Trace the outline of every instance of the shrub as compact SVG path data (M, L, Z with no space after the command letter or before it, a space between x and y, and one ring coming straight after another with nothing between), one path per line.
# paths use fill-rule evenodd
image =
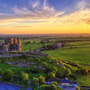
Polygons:
M72 78L76 80L77 79L76 75L72 74L71 73L70 78Z
M22 73L22 77L21 75L22 79L28 79L28 74L26 73Z
M45 77L44 77L40 75L39 80L39 85L45 84Z
M70 74L71 74L71 73L70 69L67 69L67 73Z
M83 75L85 75L89 72L88 71L87 67L81 67L80 71L81 71Z
M41 60L38 58L36 58L37 62L39 63Z
M40 86L40 90L62 90L62 89L58 87L53 84L49 85L44 85Z
M76 86L75 89L76 90L80 90L80 87Z
M28 85L29 79L23 79L22 82L25 86Z
M53 71L56 73L57 72L57 68L55 67L53 67Z
M50 78L51 80L51 78L55 78L55 73L51 72L48 74L49 79Z
M39 71L36 66L33 66L31 70L32 73L38 73Z
M3 71L1 75L1 79L4 81L11 81L12 78L14 74L12 71L13 70L7 70Z
M36 43L36 41L33 42Z
M38 78L33 78L33 79L30 84L30 85L33 89L38 87L38 80L39 82Z
M44 73L48 73L51 72L51 67L49 66L47 66L44 71Z
M2 69L0 67L0 77L2 73Z
M26 55L22 55L18 57L21 59L27 59L27 56Z
M43 64L43 67L47 68L47 63L45 61Z
M17 81L18 78L15 74L13 77L13 81Z
M18 78L19 78L20 82L21 81L24 79L28 79L28 74L23 72L24 71L21 71Z
M66 70L66 67L64 66L62 66L62 69Z

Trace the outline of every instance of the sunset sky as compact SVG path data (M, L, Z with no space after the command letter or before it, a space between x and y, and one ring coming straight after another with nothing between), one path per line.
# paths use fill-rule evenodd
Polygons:
M90 33L90 0L0 0L0 33L7 34L51 34L68 33Z

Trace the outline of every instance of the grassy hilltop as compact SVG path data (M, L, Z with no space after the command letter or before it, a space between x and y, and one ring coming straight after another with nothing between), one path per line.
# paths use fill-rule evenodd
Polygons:
M79 64L86 66L89 70L90 68L89 64L90 66L90 41L81 41L79 42L70 42L65 45L65 47L59 49L47 51L43 51L41 52L47 53L51 56L53 56L55 58L60 58L62 60L71 61L81 63ZM22 46L23 50L29 50L30 45L31 45L32 50L37 49L42 47L42 45L39 40L32 40L31 43L27 45L26 46L24 42L22 42ZM77 81L79 85L89 85L90 87L89 82L90 84L90 73L86 74L88 75L77 75ZM45 43L45 45L50 45L56 42L51 42L49 43ZM35 41L36 41L36 43L32 43ZM85 83L86 80L87 83Z
M59 62L62 62L67 69L70 69L70 73L68 73L72 75L67 77L70 79L68 80L75 80L77 81L79 86L82 85L90 86L90 70L89 70L90 68L90 42L88 38L88 40L84 39L74 39L68 38L70 39L64 38L60 40L63 42L69 41L71 42L67 42L64 47L63 47L59 49L54 50L42 51L43 52L49 54L49 56L51 56L54 60L55 61L51 63L48 61L52 59L50 58L44 57L45 60L41 59L43 58L38 57L38 60L37 57L33 57L31 56L26 58L28 59L21 59L17 57L15 57L9 60L10 62L11 60L11 62L20 60L21 61L23 60L27 62L33 62L38 64L36 65L31 65L34 66L40 66L44 67L44 64L47 63L48 67L52 69L54 67L56 67L58 71L58 75L57 76L59 75L60 78L66 75L66 69L62 66L59 65L60 63L58 65L57 58L60 58L61 61ZM1 61L0 64L0 68L2 68L4 70L9 69L13 71L14 73L18 75L21 72L19 71L24 71L24 72L29 74L29 78L30 80L34 77L39 77L41 75L46 77L47 79L47 73L45 73L45 70L36 70L39 71L35 73L32 71L33 67L32 68L24 67L17 67L13 65L11 67L9 64L2 62L2 58L0 61ZM30 46L31 44L31 49L32 51L36 49L38 49L42 47L41 40L44 40L44 38L40 39L24 39L26 40L21 39L22 46L22 50L26 50L28 51L30 50ZM80 71L80 69L78 66L72 65L69 63L67 62L71 62L69 61L74 62L80 65L81 67L81 65L88 68L89 72L87 72L89 73L84 75L80 72L79 73L78 71L78 70ZM56 43L57 39L50 39L51 41L47 43L44 44L45 46L50 45ZM30 60L29 58L34 58ZM53 70L48 71L50 72ZM6 59L5 61L7 61ZM40 64L39 62L40 60ZM78 75L77 73L77 72L78 72ZM79 40L81 41L78 41Z

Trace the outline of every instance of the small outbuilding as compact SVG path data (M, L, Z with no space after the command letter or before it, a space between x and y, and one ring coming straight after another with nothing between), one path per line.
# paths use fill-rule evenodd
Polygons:
M52 44L52 46L56 46L54 47L61 48L62 47L62 43L55 43L57 44Z
M69 86L69 82L68 78L64 78L60 81L62 82L62 86Z
M70 81L69 84L69 86L75 86L76 87L77 86L77 82L75 81Z

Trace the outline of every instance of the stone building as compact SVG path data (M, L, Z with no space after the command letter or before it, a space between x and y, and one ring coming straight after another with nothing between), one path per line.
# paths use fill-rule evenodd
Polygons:
M1 42L0 43L0 52L6 52L16 50L21 51L22 49L22 47L19 37L15 38L8 37L5 39L5 43Z

